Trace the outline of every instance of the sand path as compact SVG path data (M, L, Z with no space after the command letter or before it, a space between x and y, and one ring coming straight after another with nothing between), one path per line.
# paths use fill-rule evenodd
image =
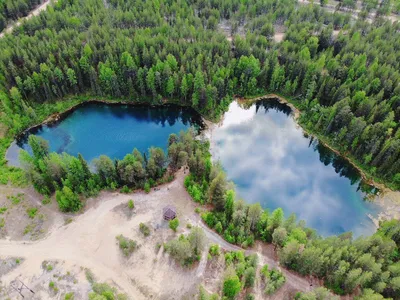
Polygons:
M119 250L115 245L115 236L121 233L129 235L138 222L145 222L158 219L158 214L164 204L174 204L178 209L179 214L184 216L191 224L201 226L210 242L219 244L221 248L229 251L242 249L225 241L216 233L208 228L201 220L198 214L194 213L195 204L191 200L184 187L183 182L185 176L183 172L178 172L177 177L174 181L161 187L160 190L145 194L141 192L129 195L110 192L103 192L97 199L92 199L95 203L83 214L76 217L72 223L65 225L60 218L55 224L46 239L34 242L26 242L6 240L0 240L0 256L24 257L25 261L18 267L1 278L2 283L7 285L22 273L24 277L33 276L38 273L42 262L46 260L59 260L78 265L90 269L99 281L112 281L122 290L133 298L138 299L147 299L141 288L135 284L139 273L121 262ZM255 249L246 251L247 254L258 253L261 265L268 263L271 267L280 267L271 253L267 248L272 246L259 243ZM298 291L310 291L310 285L307 279L284 269L282 270L287 278L287 285ZM135 198L135 205L140 209L134 219L127 221L114 211L116 207L127 202L131 198ZM204 272L206 261L206 254L195 271L196 277L201 278Z
M22 21L25 19L30 19L31 17L39 15L40 13L41 12L47 8L47 7L51 2L50 0L46 0L46 1L30 12L27 16L20 19L14 23L10 25L0 33L0 38L4 36L7 33L11 33L13 29L14 28L20 26Z

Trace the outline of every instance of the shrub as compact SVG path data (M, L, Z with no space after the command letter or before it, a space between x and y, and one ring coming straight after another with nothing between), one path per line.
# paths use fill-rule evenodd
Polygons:
M241 283L239 278L236 273L232 267L228 267L228 268L224 277L223 288L223 295L227 297L229 299L233 299L240 292L241 288Z
M54 289L56 287L54 282L52 281L49 282L49 287L50 289Z
M255 295L253 294L247 294L245 298L245 300L254 300L255 299Z
M30 219L31 217L31 219L35 218L36 215L38 210L37 208L29 208L28 210L27 208L27 213Z
M121 188L120 192L126 194L133 192L130 190L132 189L130 189L125 185Z
M95 281L95 277L92 271L91 270L86 268L85 270L85 274L86 278L87 279L89 283L93 284Z
M264 279L264 281L266 285L264 292L268 295L270 295L274 293L281 287L282 287L286 280L286 279L282 272L279 271L275 269L273 269L270 271L268 271L268 265L266 265L261 269L261 273Z
M164 245L165 250L173 257L179 261L183 265L187 266L192 264L200 259L200 254L204 246L205 242L205 235L202 229L198 227L196 227L191 230L190 234L186 238L184 235L180 235L179 238L170 241Z
M217 256L220 255L220 248L218 244L213 244L215 245L211 245L209 249L209 253L213 256Z
M49 204L51 202L51 198L48 196L44 196L44 198L42 200L42 204L45 205Z
M149 193L151 188L149 182L146 182L144 186L144 189L145 193Z
M217 294L210 294L205 290L203 286L200 286L199 296L198 299L201 300L216 300L220 299L219 295Z
M134 207L134 202L131 198L128 202L128 208L132 210Z
M255 269L254 267L250 267L245 270L243 275L244 279L244 286L247 287L253 287L255 283L256 273Z
M205 212L201 214L201 216L203 220L209 227L213 228L216 222L216 220L215 216L213 212Z
M58 203L60 210L64 212L75 212L79 210L82 206L82 204L77 194L74 193L69 187L65 186L64 186L60 192L60 190L56 192L56 199Z
M93 292L89 294L89 299L110 300L126 300L129 298L124 294L119 294L116 288L114 288L109 285L105 283L96 283L92 284Z
M49 264L46 266L46 270L49 272L53 270L53 266Z
M122 251L125 256L130 256L134 251L137 247L137 245L136 241L130 239L125 237L122 234L116 237L119 243L119 247Z
M7 207L1 207L0 210L0 214L4 214L7 210Z
M169 221L169 226L172 230L176 232L179 225L179 221L176 217L175 219Z
M65 300L74 300L74 293L72 292L65 294L64 299Z
M142 223L140 223L139 226L140 231L142 232L145 237L149 236L150 234L150 229L146 224Z
M223 229L221 222L219 222L215 225L215 229L220 235L222 233Z
M4 218L0 218L0 229L4 227L5 225L5 219Z

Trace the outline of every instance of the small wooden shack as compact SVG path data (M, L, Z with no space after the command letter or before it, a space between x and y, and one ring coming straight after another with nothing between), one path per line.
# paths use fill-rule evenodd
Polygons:
M163 208L163 216L164 220L168 220L166 221L172 220L176 218L176 208L174 206L170 205L169 205Z

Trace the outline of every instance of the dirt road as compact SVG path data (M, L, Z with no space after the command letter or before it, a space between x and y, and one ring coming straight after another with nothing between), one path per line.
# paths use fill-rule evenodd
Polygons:
M12 32L13 28L20 26L22 20L26 19L30 19L31 17L39 15L41 11L45 10L47 7L51 2L50 0L46 0L45 2L40 5L32 11L25 17L20 19L11 25L9 26L0 33L0 38L4 36L5 33L9 33Z
M113 282L134 299L160 299L167 293L174 293L179 296L194 292L201 282L207 262L205 254L199 265L193 270L188 270L178 267L159 251L154 251L156 244L160 244L171 239L175 234L162 222L162 206L172 204L176 206L180 220L202 227L210 243L216 243L226 250L241 250L241 248L228 243L203 223L198 214L194 213L195 205L183 186L184 174L180 171L174 181L148 194L141 192L128 195L110 192L104 192L98 197L89 201L90 208L82 214L74 218L72 223L65 225L60 218L55 224L45 239L35 242L25 242L5 240L0 240L0 254L4 257L17 256L25 258L24 262L18 267L1 278L2 285L7 285L21 274L26 278L34 277L40 270L41 263L46 260L54 260L63 261L90 269L100 281ZM138 241L140 245L139 251L133 255L132 260L126 261L121 258L121 253L116 245L115 236L123 234ZM306 279L293 273L283 270L288 279L286 284L291 290L302 291L308 291L311 287ZM255 250L246 251L250 253L258 253L261 265L267 263L276 268L277 263L267 250L268 245L259 244ZM118 212L119 207L125 207L129 199L135 199L135 215L130 219ZM155 231L147 240L139 233L138 226L142 222L149 224ZM186 230L182 223L179 234ZM170 281L167 287L162 283L166 280Z

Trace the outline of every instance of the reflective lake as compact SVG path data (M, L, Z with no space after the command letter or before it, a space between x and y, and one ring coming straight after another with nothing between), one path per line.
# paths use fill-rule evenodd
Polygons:
M116 105L109 105L97 103L88 103L78 108L59 122L49 125L43 125L29 132L49 141L50 150L60 153L65 152L74 155L81 153L86 160L90 161L102 154L107 155L112 158L122 158L136 147L139 151L144 152L151 146L160 147L166 150L168 141L168 136L172 133L178 133L192 126L201 126L200 118L193 110L171 105L159 107ZM20 148L26 149L30 147L27 144L28 133L12 145L8 151L6 157L11 165L19 165L18 154Z
M281 206L288 217L290 213L295 213L299 219L306 220L307 226L315 229L324 236L342 233L348 231L353 231L355 236L363 234L369 234L375 230L374 223L367 217L368 212L375 216L381 210L377 205L364 200L365 193L361 191L369 187L361 182L357 170L346 161L336 155L317 141L305 136L294 120L289 107L274 100L263 100L254 104L247 109L241 108L237 102L232 103L221 124L212 131L212 151L214 160L219 159L227 173L229 179L235 183L238 196L250 203L260 202L263 207L272 210Z

